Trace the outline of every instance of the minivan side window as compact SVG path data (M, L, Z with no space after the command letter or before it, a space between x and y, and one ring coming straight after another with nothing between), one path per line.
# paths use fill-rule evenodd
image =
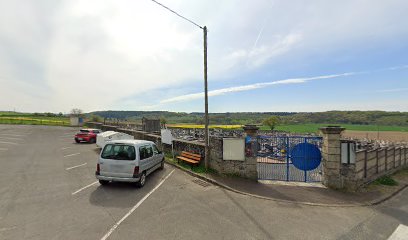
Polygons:
M151 146L146 146L146 150L147 150L148 157L152 157L153 155L153 150Z
M147 153L146 147L144 146L140 146L142 147L139 147L140 160L142 160L148 158Z
M156 145L154 144L152 144L154 154L157 155L155 154L159 154L159 151Z

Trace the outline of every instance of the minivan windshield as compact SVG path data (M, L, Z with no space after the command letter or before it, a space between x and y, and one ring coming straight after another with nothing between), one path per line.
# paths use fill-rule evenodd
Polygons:
M105 159L124 160L135 160L136 155L135 152L135 148L132 146L121 144L107 144L104 148L101 157Z

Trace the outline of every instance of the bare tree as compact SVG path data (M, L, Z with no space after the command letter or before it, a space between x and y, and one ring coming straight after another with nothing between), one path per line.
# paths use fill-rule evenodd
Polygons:
M84 112L80 109L78 108L73 108L70 113L72 117L73 116L77 116L78 117L82 115L83 113Z

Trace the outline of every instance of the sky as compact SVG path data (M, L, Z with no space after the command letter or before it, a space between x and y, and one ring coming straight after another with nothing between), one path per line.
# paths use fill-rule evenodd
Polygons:
M161 0L159 2L208 29L208 68L209 112L303 112L337 110L369 110L408 111L408 13L408 0L347 0L337 1L315 0L306 1L302 0ZM16 0L12 1L0 0L0 111L41 112L68 112L73 108L79 108L86 112L101 110L161 110L183 112L204 112L203 43L203 30L149 0L37 0Z

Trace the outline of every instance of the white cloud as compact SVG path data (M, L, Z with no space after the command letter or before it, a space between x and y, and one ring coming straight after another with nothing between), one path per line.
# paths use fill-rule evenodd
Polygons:
M259 47L257 43L253 48L249 49L244 48L240 49L235 49L228 53L220 59L220 63L218 66L214 66L213 74L220 74L225 73L226 70L231 70L231 68L239 69L247 71L249 70L253 70L262 66L272 59L288 52L298 44L302 40L302 35L298 33L291 33L285 36L277 37L272 43L259 45Z
M1 94L0 109L9 109L14 106L23 111L68 111L73 107L79 107L87 111L112 108L140 109L142 105L157 106L136 100L126 102L126 106L121 106L123 97L144 95L159 89L176 89L202 82L202 31L149 1L71 0L52 1L40 0L35 2L20 0L10 1L0 0L0 67ZM272 1L266 0L237 2L233 0L218 2L199 0L195 1L163 0L162 2L199 23L209 27L209 81L221 81L226 78L233 79L245 74L249 75L268 65L283 58L307 60L308 53L329 55L340 48L345 49L356 44L367 45L383 42L401 41L408 36L407 2L403 0L387 1L311 1ZM212 91L212 96L268 86L273 83L261 83ZM167 97L158 94L156 102ZM203 93L191 94L197 98ZM161 101L169 103L169 98Z

